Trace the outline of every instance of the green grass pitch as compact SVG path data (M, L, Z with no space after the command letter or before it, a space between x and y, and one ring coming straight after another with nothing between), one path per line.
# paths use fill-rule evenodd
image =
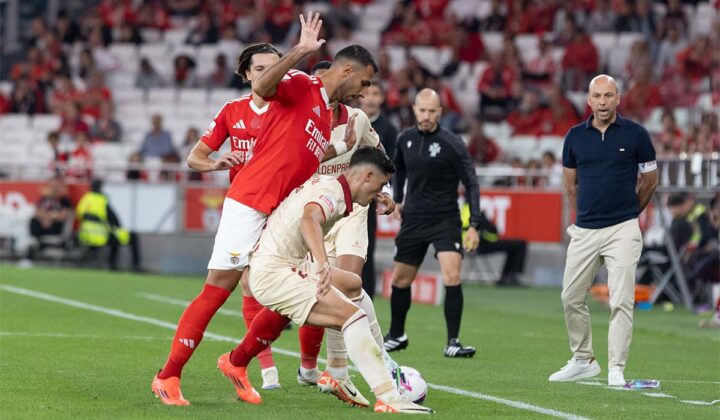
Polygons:
M164 417L290 419L351 418L376 415L371 410L348 407L331 397L297 385L295 378L298 361L297 329L286 331L274 346L284 352L275 355L283 388L277 391L262 391L263 405L253 406L236 401L230 384L215 367L217 357L235 346L231 339L243 337L245 326L240 316L241 296L238 289L211 323L206 337L183 373L183 393L193 404L188 407L164 407L150 392L150 381L165 360L173 333L172 327L185 307L177 302L194 299L204 279L64 269L20 269L0 264L0 417L5 418L156 418ZM408 316L409 349L393 355L399 363L417 368L431 385L426 402L442 418L512 417L517 418L651 418L720 419L720 331L697 329L698 316L683 310L635 312L635 330L626 379L660 379L662 389L649 391L609 389L602 383L606 380L608 308L591 303L595 351L604 373L587 384L550 384L546 378L570 358L558 288L501 289L473 285L465 287L465 309L461 334L462 342L479 348L475 359L449 359L441 356L446 336L442 308L414 304ZM389 303L381 299L375 301L382 328L388 327ZM253 361L250 378L258 388L261 383L258 365ZM357 371L353 379L372 402L372 395Z

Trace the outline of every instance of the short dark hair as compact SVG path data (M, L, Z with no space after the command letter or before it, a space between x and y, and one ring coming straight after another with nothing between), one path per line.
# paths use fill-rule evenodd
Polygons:
M327 61L318 61L311 69L311 74L315 74L316 71L321 70L326 70L330 68L332 64L331 62Z
M379 72L379 68L372 55L365 47L355 44L353 44L340 50L334 57L333 61L337 61L339 59L343 59L355 62L365 67L371 65L375 73Z
M353 154L350 161L350 166L351 168L357 165L366 164L370 164L374 165L384 173L384 174L391 175L395 173L395 166L393 162L384 151L379 148L370 146L360 146Z
M255 54L263 54L267 53L271 54L275 54L282 58L282 53L270 43L257 43L247 46L241 53L238 59L238 65L236 69L236 74L241 77L243 81L248 82L246 78L246 72L250 69L252 58Z

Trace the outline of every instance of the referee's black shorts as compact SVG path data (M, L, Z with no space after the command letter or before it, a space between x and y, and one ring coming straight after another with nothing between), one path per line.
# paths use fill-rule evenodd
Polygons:
M404 219L399 232L395 240L396 250L394 261L415 266L420 266L430 244L434 245L436 258L438 252L450 251L457 252L463 255L461 222L459 218L452 217L430 222L409 221Z

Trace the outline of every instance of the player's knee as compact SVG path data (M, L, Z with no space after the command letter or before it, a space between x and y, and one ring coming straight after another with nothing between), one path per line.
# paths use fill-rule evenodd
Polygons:
M459 271L454 271L449 273L443 274L443 281L445 286L456 286L461 284L460 274Z
M413 280L414 279L407 276L399 275L395 274L393 277L392 281L392 285L397 288L407 288L411 286Z
M367 315L364 311L355 305L348 302L341 307L341 314L338 320L340 322L338 326L341 329L347 325L349 325L352 321L360 319Z
M561 301L565 307L571 307L576 305L585 301L585 296L575 293L565 288L561 294Z
M214 286L223 288L227 290L232 291L236 288L239 282L240 282L241 272L236 270L209 270L207 278L206 283Z

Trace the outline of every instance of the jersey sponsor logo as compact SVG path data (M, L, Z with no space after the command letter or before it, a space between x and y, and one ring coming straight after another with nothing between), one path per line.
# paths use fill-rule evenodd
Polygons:
M332 195L328 194L324 194L319 197L319 201L320 200L325 203L328 207L330 212L333 212L337 206L337 203L335 199Z
M434 158L441 150L441 148L439 144L435 142L434 141L429 147L430 156Z
M329 144L329 141L325 137L319 128L316 127L315 123L312 119L308 119L306 124L305 131L310 137L307 142L306 146L310 152L314 154L319 161L322 161L322 158Z
M235 129L246 129L246 127L244 122L241 118L240 120L236 122L236 124L232 127Z

